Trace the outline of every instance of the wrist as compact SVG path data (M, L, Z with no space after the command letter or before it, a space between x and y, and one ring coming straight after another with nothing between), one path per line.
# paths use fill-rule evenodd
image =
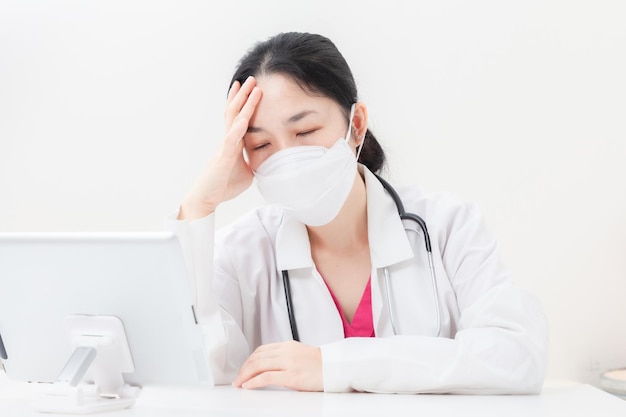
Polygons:
M208 203L203 201L198 200L193 198L188 197L183 200L180 206L178 216L178 220L186 220L190 221L205 217L211 214L216 210L217 204Z

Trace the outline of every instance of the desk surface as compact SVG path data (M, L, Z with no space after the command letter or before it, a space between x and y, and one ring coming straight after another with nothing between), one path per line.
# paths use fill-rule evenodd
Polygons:
M128 410L97 414L105 416L196 417L212 415L227 416L342 416L359 414L367 416L394 415L412 415L444 416L457 415L465 417L480 416L534 416L601 416L605 417L626 416L626 402L589 385L547 385L541 395L525 396L415 395L400 395L349 393L305 393L282 390L244 390L221 386L209 390L156 387L145 387L135 406ZM46 416L31 409L31 402L38 388L35 384L17 383L7 380L5 374L0 374L0 416L15 417Z

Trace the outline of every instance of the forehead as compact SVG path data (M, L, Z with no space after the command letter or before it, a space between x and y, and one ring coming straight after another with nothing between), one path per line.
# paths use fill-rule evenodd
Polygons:
M263 90L263 98L270 100L297 98L303 98L308 97L310 98L319 97L319 95L314 94L301 87L298 83L291 78L279 73L272 74L257 76L256 79L256 84Z
M269 75L263 75L256 78L257 86L262 90L262 96L252 119L258 121L278 118L280 119L287 118L296 113L303 110L314 110L321 113L328 112L339 107L333 100L325 96L313 93L304 89L297 83L291 79L281 74L273 74Z

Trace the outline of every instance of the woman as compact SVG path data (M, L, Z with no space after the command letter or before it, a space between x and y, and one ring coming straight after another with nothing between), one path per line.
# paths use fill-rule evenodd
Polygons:
M358 100L356 86L349 67L333 43L325 37L304 33L283 33L257 45L242 58L229 90L225 115L226 133L218 150L187 195L169 226L180 238L194 285L196 313L205 332L215 381L245 388L280 386L302 391L355 391L415 393L539 393L546 369L547 335L545 317L536 299L513 285L496 252L496 241L486 230L477 207L445 193L427 194L413 186L397 192L407 212L419 213L429 227L434 272L430 270L423 232L416 222L401 220L395 203L376 175L385 161L382 149L367 127L367 106ZM218 205L246 190L255 181L269 205L257 209L215 234L213 213Z

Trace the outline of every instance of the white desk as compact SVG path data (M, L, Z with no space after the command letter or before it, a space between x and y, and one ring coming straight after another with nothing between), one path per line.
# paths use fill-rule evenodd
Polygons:
M181 389L158 387L148 387L144 389L135 406L130 409L96 415L124 417L132 416L169 417L246 416L298 417L303 416L349 416L354 415L375 416L398 415L423 416L502 417L528 416L537 417L545 416L572 417L583 416L626 417L626 402L589 385L547 385L542 394L534 396L476 396L454 395L409 395L304 393L282 390L255 390L249 391L220 386L211 390ZM31 409L30 402L37 392L37 385L9 382L4 374L0 374L0 417L16 417L47 416Z

